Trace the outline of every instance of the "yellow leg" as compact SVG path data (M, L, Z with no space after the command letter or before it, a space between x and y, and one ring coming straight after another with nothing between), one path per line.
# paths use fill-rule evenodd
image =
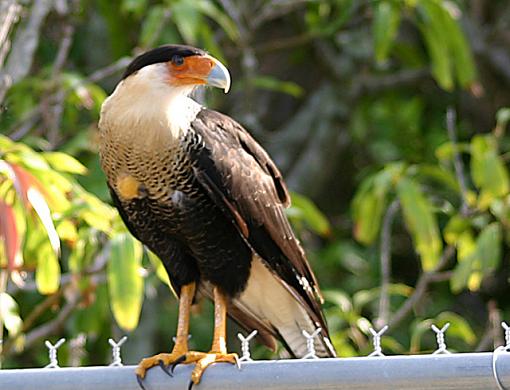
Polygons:
M198 384L206 368L213 363L220 362L226 362L234 364L238 364L238 356L234 353L227 353L226 342L226 324L227 320L226 316L227 312L227 298L216 288L214 288L214 298L215 318L213 341L210 352L201 356L197 361L196 366L192 373L191 379L194 384Z
M238 358L237 354L233 353L227 353L226 345L227 299L217 288L214 288L214 306L215 308L213 341L210 352L206 353L202 352L188 351L189 320L190 310L195 290L195 283L181 287L177 333L175 345L171 353L161 353L148 358L143 359L139 364L136 370L137 379L141 388L144 389L142 380L145 376L148 369L154 366L159 365L169 376L176 364L187 364L196 362L196 366L192 373L190 387L194 384L198 384L206 368L213 363L220 362L225 362L237 364ZM167 367L171 364L173 365L170 372Z
M162 353L143 359L139 364L136 370L136 374L139 379L139 381L144 378L148 369L154 366L159 365L163 367L175 362L184 355L188 354L188 344L189 326L190 310L195 292L195 284L194 282L181 287L179 306L179 310L176 339L174 347L171 353Z

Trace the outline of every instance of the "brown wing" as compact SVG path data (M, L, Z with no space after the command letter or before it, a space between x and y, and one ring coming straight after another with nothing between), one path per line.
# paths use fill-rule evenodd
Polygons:
M272 271L278 275L282 282L307 311L312 319L327 333L325 322L320 305L322 299L318 285L304 252L293 232L283 209L290 204L289 195L280 173L271 159L261 146L237 123L230 118L214 111L203 109L192 123L192 127L202 138L205 146L195 157L196 163L195 172L198 179L218 205L233 219L246 240Z

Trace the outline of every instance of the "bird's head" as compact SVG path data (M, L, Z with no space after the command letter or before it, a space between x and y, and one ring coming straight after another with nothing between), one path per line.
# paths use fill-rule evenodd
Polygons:
M156 83L162 83L175 89L181 90L185 93L200 85L207 85L220 88L227 93L230 87L230 75L227 69L221 62L209 55L204 51L190 46L180 45L166 45L146 52L140 55L133 60L126 70L123 76L124 80L135 77L142 77Z

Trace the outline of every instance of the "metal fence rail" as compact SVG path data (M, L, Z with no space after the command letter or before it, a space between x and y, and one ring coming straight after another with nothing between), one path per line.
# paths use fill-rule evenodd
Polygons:
M264 389L272 390L281 389L303 390L308 389L464 389L495 389L510 388L510 353L502 351L494 353L470 353L400 356L392 356L328 359L257 361L243 363L240 370L230 364L217 364L207 370L197 390ZM0 390L31 390L35 389L68 390L112 390L116 389L139 390L134 373L134 366L112 367L98 367L0 370ZM147 390L182 390L188 387L192 366L179 366L175 371L174 377L170 378L157 367L149 370L145 383Z

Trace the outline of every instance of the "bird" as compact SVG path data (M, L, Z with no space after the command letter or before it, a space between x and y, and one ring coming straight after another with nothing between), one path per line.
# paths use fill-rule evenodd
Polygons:
M194 90L202 86L218 87L228 93L231 83L229 71L220 61L201 49L185 45L169 44L146 51L131 61L113 92L102 104L98 126L100 160L113 202L128 230L162 261L179 301L178 321L174 346L171 352L142 359L136 369L137 379L142 389L147 370L158 365L170 376L176 364L196 364L191 375L190 385L199 383L206 368L213 363L223 362L235 364L238 356L226 350L226 327L227 315L248 331L257 330L259 340L272 350L276 350L278 339L292 357L303 357L308 352L303 330L309 333L321 329L313 343L318 357L335 357L321 305L323 300L318 283L301 245L292 229L285 212L290 203L289 192L278 168L263 147L238 123L228 116L205 107L191 97ZM190 351L188 347L190 308L198 297L206 297L214 301L214 328L212 345L209 352Z

